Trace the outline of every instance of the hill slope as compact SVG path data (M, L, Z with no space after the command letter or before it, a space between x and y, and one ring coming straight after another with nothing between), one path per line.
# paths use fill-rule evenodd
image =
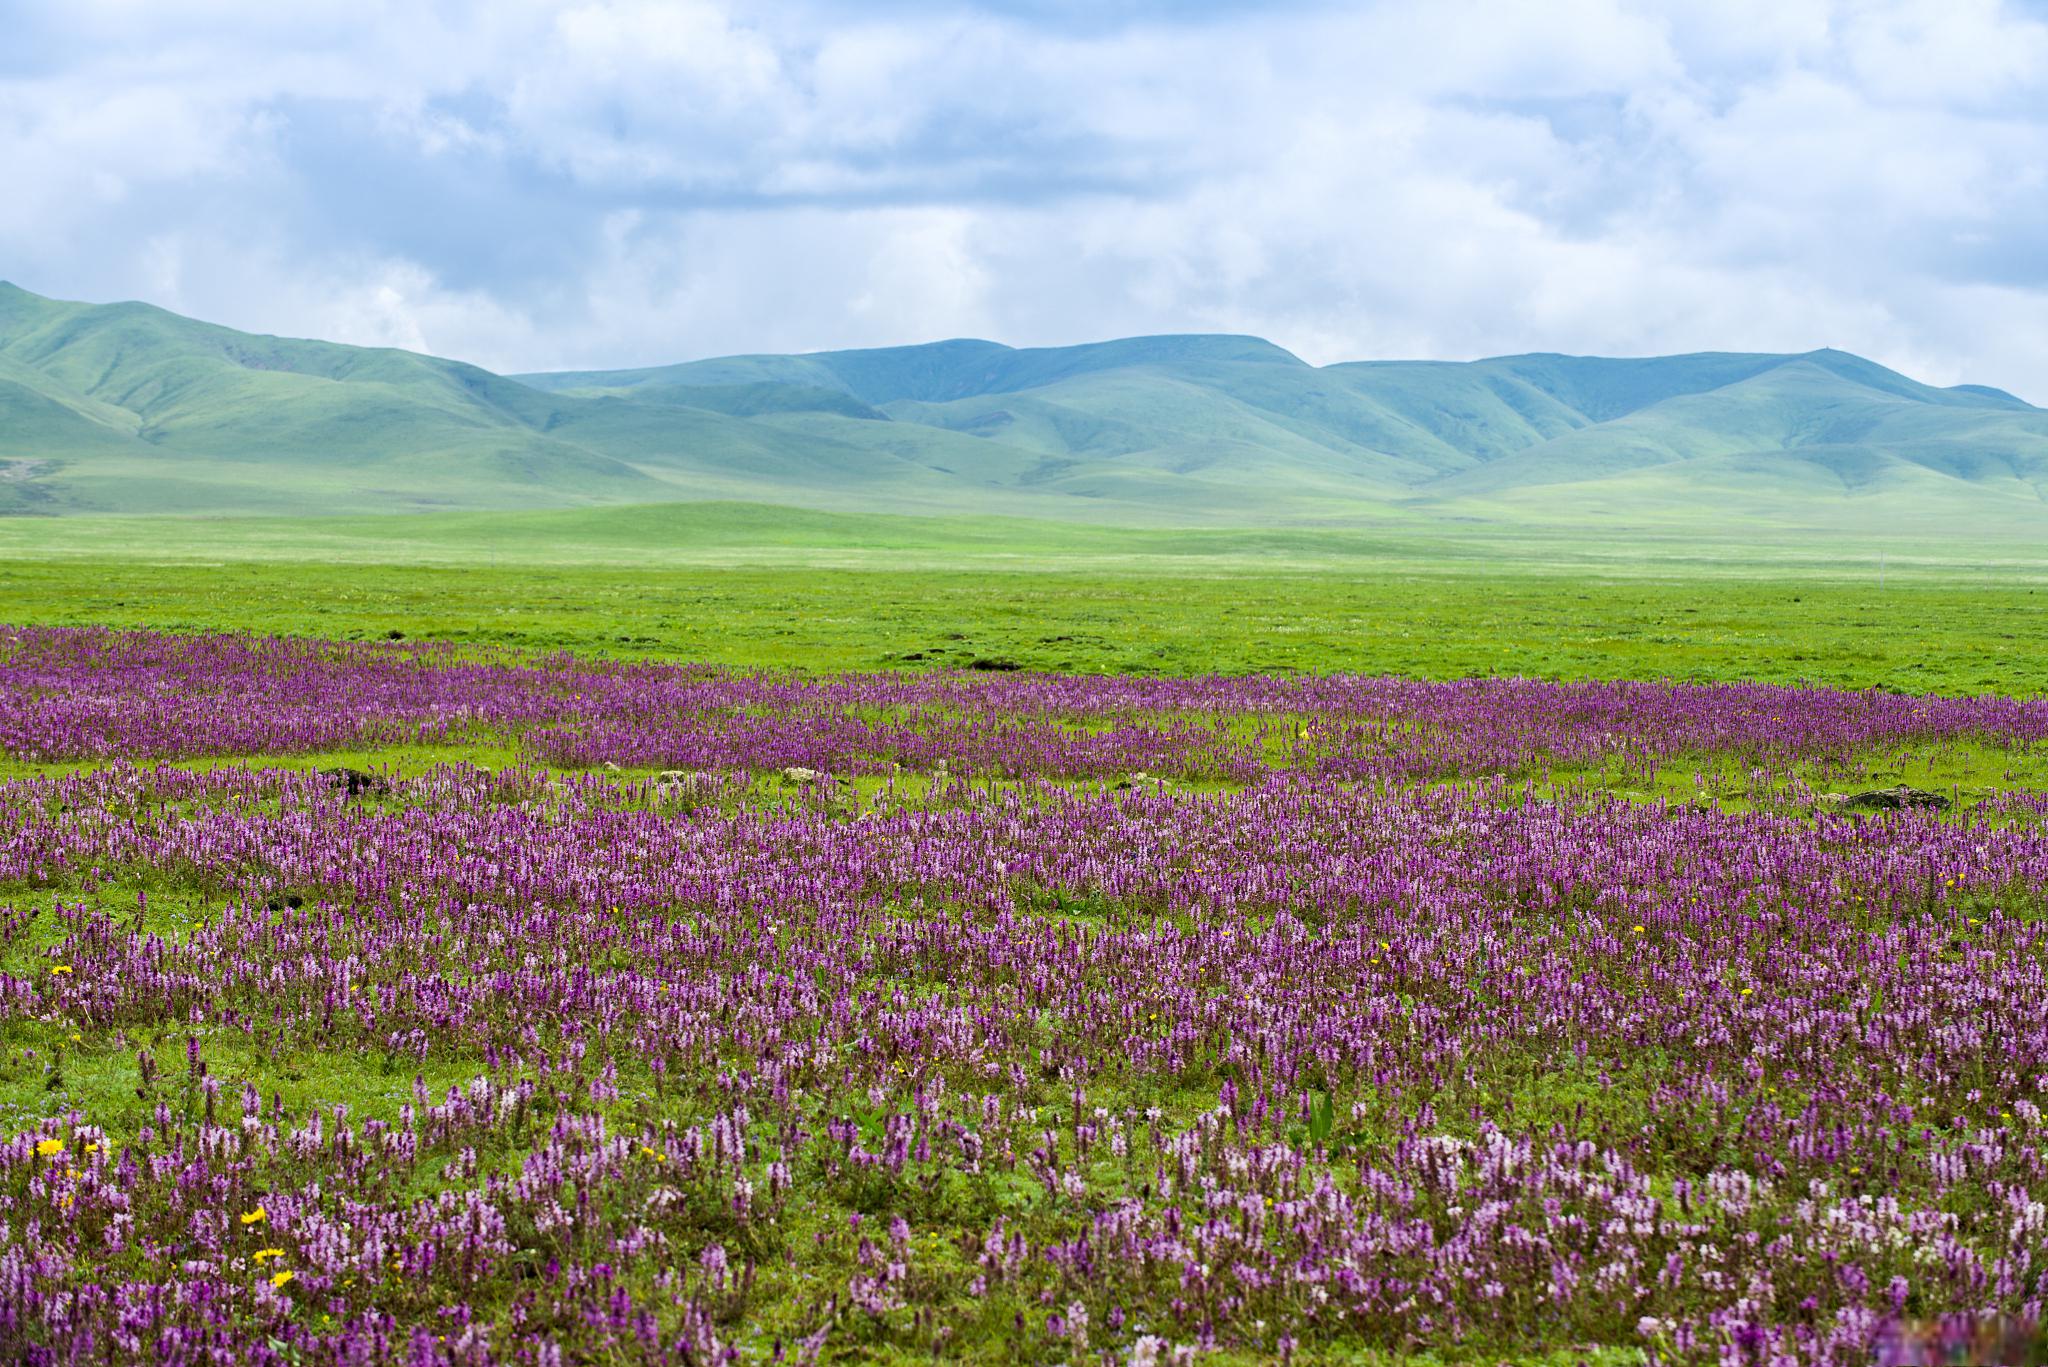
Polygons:
M1758 518L1823 525L1994 527L2048 538L2048 413L1988 387L1933 388L1846 353L1693 355L1625 360L1535 354L1470 362L1356 362L1317 368L1257 337L1179 335L1030 350L971 340L800 356L740 356L638 370L499 376L465 364L411 353L242 334L139 304L60 303L0 283L0 512L213 512L282 514L524 508L736 498L845 511L1027 516L1100 523L1305 526L1468 518L1499 524L1643 521L1664 526Z

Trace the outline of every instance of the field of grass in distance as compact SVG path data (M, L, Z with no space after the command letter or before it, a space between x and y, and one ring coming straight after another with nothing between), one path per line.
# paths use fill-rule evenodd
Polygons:
M813 568L808 566L412 565L252 559L211 565L130 557L0 559L0 622L474 643L592 655L825 671L1012 665L1037 670L1174 674L1355 671L1423 677L1504 676L1801 682L1922 692L2039 695L2048 684L2048 592L2020 580L1894 575L1886 585L1789 577L1628 578L1504 565L1430 571L1357 562L1290 571L1153 567L1138 570Z
M80 557L212 562L263 560L372 564L689 567L796 566L819 568L1094 570L1105 572L1412 571L1471 569L1594 574L1633 578L1758 577L1890 582L1906 577L2048 583L2048 520L2025 521L2020 506L2006 522L1978 522L1964 538L1928 521L1907 528L1841 517L1788 496L1773 517L1730 520L1711 530L1609 510L1594 522L1540 524L1511 516L1455 518L1410 511L1367 518L1331 509L1325 522L1294 526L1123 526L1022 516L942 516L838 511L716 500L535 511L484 511L313 517L205 516L0 517L0 560Z

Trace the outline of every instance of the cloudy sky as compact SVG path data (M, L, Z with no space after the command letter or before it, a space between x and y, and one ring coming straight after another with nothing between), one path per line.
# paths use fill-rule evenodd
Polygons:
M0 278L67 299L140 298L241 328L419 348L509 370L657 363L719 353L877 345L973 334L1026 346L1168 331L1256 332L1313 359L1844 347L1941 383L1975 380L2048 401L2048 0L1421 0L1417 3L1231 3L1227 0L758 0L450 0L0 0Z

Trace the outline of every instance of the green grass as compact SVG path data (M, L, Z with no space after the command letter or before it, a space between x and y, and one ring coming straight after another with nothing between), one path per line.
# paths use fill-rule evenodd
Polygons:
M1757 522L1733 531L1703 532L1675 516L1635 519L1623 532L1546 529L1411 515L1378 520L1338 517L1311 527L1133 527L1017 516L953 516L816 510L740 501L707 500L568 509L303 517L219 516L0 517L0 558L101 557L208 562L262 560L449 565L786 566L833 568L1083 570L1231 575L1266 572L1363 573L1469 571L1663 579L1707 576L1864 582L1996 580L2048 584L2048 528L1985 525L1965 540L1925 527L1897 536L1878 526L1826 529Z
M1801 760L1767 771L1751 769L1742 759L1724 755L1692 756L1660 764L1653 774L1630 773L1619 766L1558 771L1542 791L1591 791L1638 801L1707 802L1729 811L1763 811L1804 816L1814 808L1817 793L1847 793L1903 785L1948 796L1958 811L2011 790L2048 791L2048 751L2023 752L1972 742L1922 743L1867 749L1840 760Z
M2018 572L1977 580L1949 567L1892 568L1881 591L1872 573L1839 580L1798 564L1674 573L1651 561L1636 575L1588 560L1561 569L1506 557L1425 568L1420 552L1266 564L1250 556L1145 556L1114 570L1046 554L969 569L924 568L914 552L864 552L839 565L799 563L511 563L466 550L451 564L291 559L293 546L223 536L220 559L208 564L152 526L132 528L124 544L70 542L62 555L17 536L0 562L0 622L56 625L103 624L171 631L219 630L367 639L444 640L623 657L823 670L965 667L980 659L1045 670L1160 673L1365 671L1427 677L1657 678L1797 682L1935 692L2038 695L2048 683L2048 585Z

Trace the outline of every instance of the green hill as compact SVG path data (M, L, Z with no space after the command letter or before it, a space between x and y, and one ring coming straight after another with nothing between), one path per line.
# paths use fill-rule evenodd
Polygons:
M1020 517L1110 525L1370 528L1472 523L1500 528L1771 525L2048 539L2048 413L1988 386L1933 388L1847 353L1689 355L1630 360L1529 354L1466 363L1375 361L1315 367L1257 337L1173 335L1031 350L972 340L797 356L740 356L636 370L504 376L428 355L243 334L140 304L65 304L0 283L0 512L327 515L743 500L835 512Z

